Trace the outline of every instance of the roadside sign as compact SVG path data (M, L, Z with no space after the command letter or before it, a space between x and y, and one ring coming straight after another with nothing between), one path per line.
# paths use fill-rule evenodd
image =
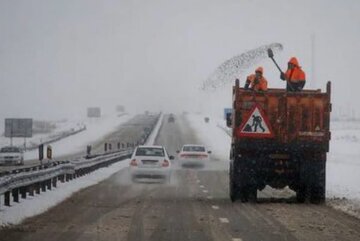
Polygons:
M232 108L224 108L224 118L223 116L224 120L227 120L228 116L232 114Z
M99 107L89 107L87 110L87 117L92 118L100 118L101 116L101 108Z
M243 137L265 138L270 138L274 137L274 134L267 116L264 112L260 106L261 105L255 104L250 112L249 111L250 115L245 118L239 129L238 136Z
M28 137L32 137L33 123L33 119L29 118L6 118L5 121L5 137L11 137L9 138L18 137L24 137L24 138Z

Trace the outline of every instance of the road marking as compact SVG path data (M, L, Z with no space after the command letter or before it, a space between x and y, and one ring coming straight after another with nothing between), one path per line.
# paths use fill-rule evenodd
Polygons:
M213 197L211 196L207 196L207 199L213 199Z
M206 188L202 185L200 185L200 188Z
M232 241L242 241L242 239L240 238L232 238Z
M229 223L229 220L226 218L219 218L220 222L223 223Z
M208 193L208 190L203 190L204 193Z
M219 208L219 206L213 205L212 204L212 208L216 210L220 209Z

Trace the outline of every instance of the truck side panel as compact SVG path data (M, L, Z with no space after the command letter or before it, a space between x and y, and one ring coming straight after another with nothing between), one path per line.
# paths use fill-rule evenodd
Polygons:
M318 91L294 93L288 93L283 90L270 90L264 93L258 93L251 91L247 91L241 88L234 89L234 105L235 113L233 117L233 122L235 126L234 131L234 138L238 140L255 141L256 137L250 138L239 137L239 128L249 114L255 104L260 106L269 120L271 126L274 133L274 138L270 141L275 141L280 144L302 143L313 142L327 146L330 138L329 124L330 120L330 95L327 93L322 93Z

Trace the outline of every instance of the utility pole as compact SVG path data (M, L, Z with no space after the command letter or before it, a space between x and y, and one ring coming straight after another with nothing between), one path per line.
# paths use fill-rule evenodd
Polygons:
M312 84L310 85L313 89L317 87L316 85L315 68L315 40L315 35L313 32L311 35L311 82Z

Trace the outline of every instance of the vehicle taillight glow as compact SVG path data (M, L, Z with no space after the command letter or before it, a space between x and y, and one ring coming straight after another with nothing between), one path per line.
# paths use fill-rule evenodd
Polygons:
M208 158L208 155L206 154L180 154L180 157L191 158Z
M136 159L132 159L130 163L130 166L137 166L138 165Z
M162 166L164 167L168 167L169 165L169 161L165 159L163 162Z

